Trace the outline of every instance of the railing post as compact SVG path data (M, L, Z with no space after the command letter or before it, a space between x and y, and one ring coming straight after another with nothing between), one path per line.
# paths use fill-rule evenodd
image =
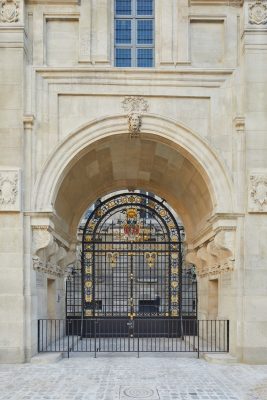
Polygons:
M227 352L229 352L229 334L230 334L229 330L230 326L229 328L230 321L228 320L227 320Z
M67 321L67 340L68 354L68 359L69 357L70 350L69 341L69 325L70 321L68 319Z
M199 348L200 344L199 335L199 322L201 321L197 320L197 348L198 346L197 350L198 354L198 360L199 358L200 352Z
M96 354L97 352L97 347L96 349L97 343L97 338L96 340L97 330L97 321L95 318L94 323L94 328L95 344L95 351L94 358L98 357L97 356Z
M38 354L40 351L40 321L38 318Z

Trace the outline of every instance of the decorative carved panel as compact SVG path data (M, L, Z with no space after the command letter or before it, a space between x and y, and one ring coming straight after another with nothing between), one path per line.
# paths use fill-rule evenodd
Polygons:
M265 172L258 172L252 173L249 177L248 200L248 211L251 212L267 212L267 171Z
M0 211L20 211L20 172L18 169L14 170L4 169L6 170L0 170Z
M1 7L0 16L0 21L3 23L13 23L18 22L19 18L19 0L0 0L0 9Z
M267 24L267 5L265 4L264 4L262 0L256 0L253 4L249 4L249 23L252 24L260 25Z

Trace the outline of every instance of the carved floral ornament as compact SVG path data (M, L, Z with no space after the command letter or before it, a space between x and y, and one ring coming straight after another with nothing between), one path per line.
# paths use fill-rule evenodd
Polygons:
M148 111L148 103L144 98L136 96L128 96L123 99L122 105L123 109L128 113L128 128L130 135L131 138L136 137L138 137L141 129L142 121L142 117L143 113Z
M258 25L265 24L267 23L267 5L262 2L264 1L260 0L256 0L256 2L252 4L249 5L249 23Z
M254 174L250 176L249 198L249 211L256 212L267 212L267 175L265 174Z
M1 22L6 23L11 23L18 22L19 18L19 0L0 0L0 5L1 9L0 18Z

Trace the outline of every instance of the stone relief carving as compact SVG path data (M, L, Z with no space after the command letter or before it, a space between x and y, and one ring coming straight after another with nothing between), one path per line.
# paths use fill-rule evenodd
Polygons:
M142 123L142 118L140 114L136 113L133 113L128 116L128 125L130 136L131 137L135 137L139 136L140 130Z
M8 23L13 23L18 21L19 19L19 1L17 0L1 0L1 15L0 13L1 22Z
M143 113L148 111L148 103L144 98L136 96L129 96L124 99L122 103L123 108L127 113L128 111L128 128L130 135L131 138L136 137L138 137L140 133L142 122L142 117Z
M267 175L257 174L250 176L249 189L249 211L260 212L267 212Z
M235 230L226 231L222 230L215 235L212 240L202 245L198 248L190 251L186 256L186 262L192 263L196 266L196 270L199 277L211 276L216 275L222 274L233 270L234 266Z
M149 107L148 104L148 103L144 98L136 96L128 96L123 100L122 105L124 110L129 113L138 113L147 112Z
M267 23L267 5L265 4L263 4L262 0L256 0L256 2L252 4L249 5L249 23L258 25L265 24Z
M0 211L19 211L19 172L15 170L2 170L0 173Z

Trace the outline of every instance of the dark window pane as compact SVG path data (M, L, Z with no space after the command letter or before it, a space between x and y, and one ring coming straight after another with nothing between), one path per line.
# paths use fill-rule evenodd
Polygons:
M137 67L152 67L153 65L153 49L137 49Z
M137 0L137 15L152 15L153 13L153 0Z
M131 42L131 20L116 20L116 44L130 44Z
M119 15L131 15L131 0L116 0L116 8L115 6L116 14Z
M116 66L119 67L131 67L131 49L121 49L117 48L116 51Z
M153 42L153 21L151 20L138 20L137 23L137 44L152 44Z

